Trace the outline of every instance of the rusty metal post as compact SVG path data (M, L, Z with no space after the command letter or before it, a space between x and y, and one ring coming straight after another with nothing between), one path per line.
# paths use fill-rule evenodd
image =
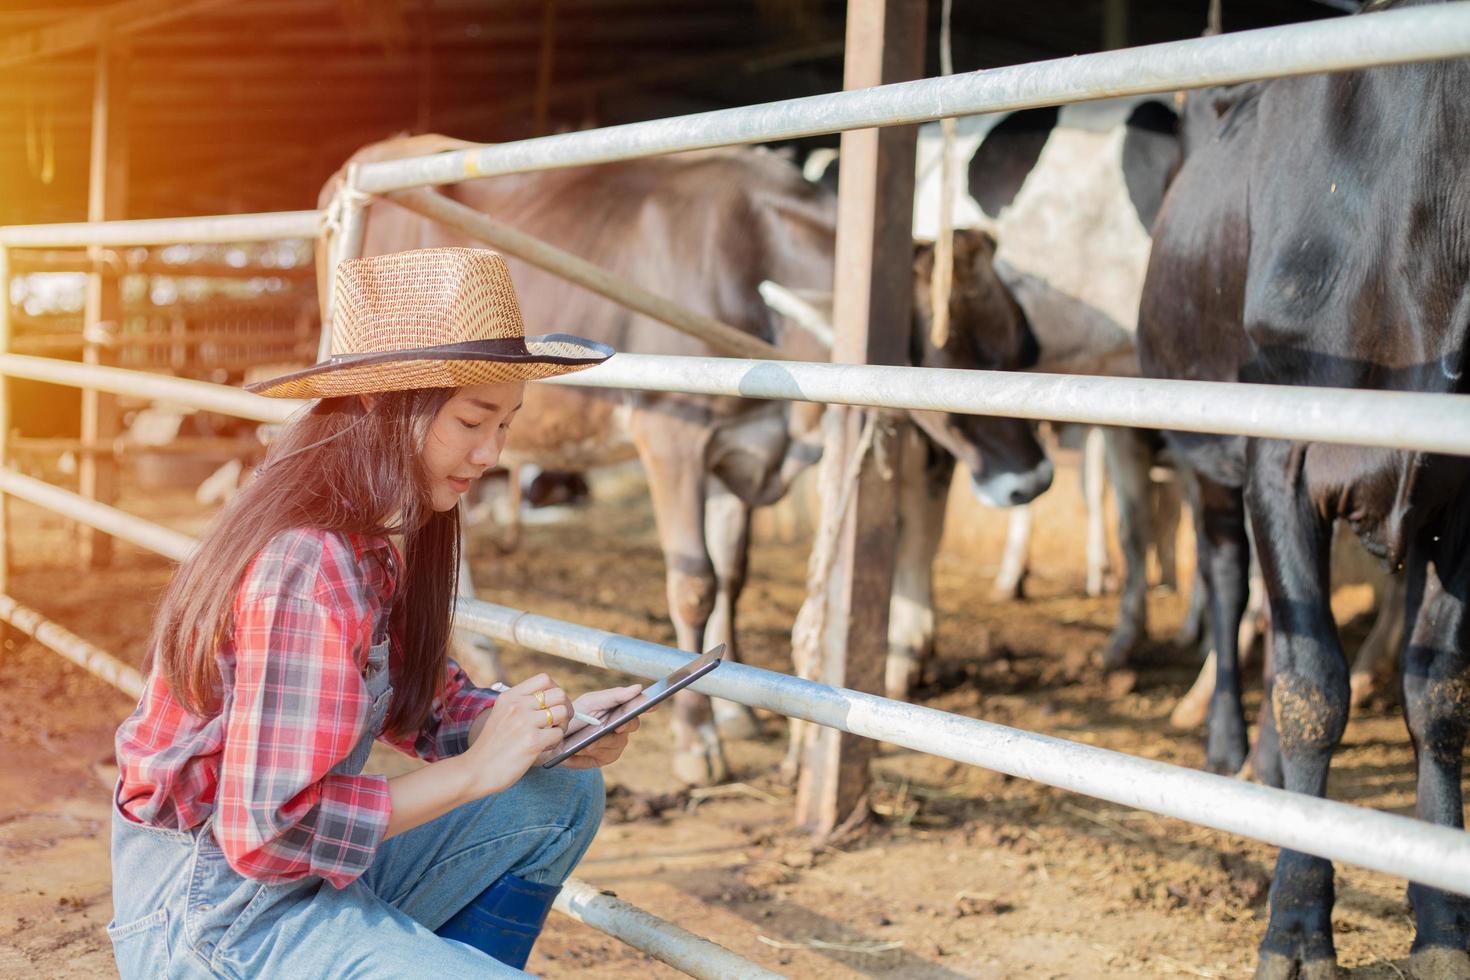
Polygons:
M916 128L908 126L845 132L842 136L834 297L835 362L897 364L906 362L912 302L912 213ZM877 694L883 693L889 599L893 573L897 499L896 480L899 444L897 424L887 415L879 417L838 539L817 676L821 682ZM913 79L922 74L926 0L849 0L844 89L855 89ZM797 821L821 838L866 818L873 742L821 728L808 743L798 791ZM840 450L846 455L860 450L864 411L848 407Z
M97 50L91 138L88 219L92 222L120 219L125 213L128 178L126 46L104 36ZM94 266L88 276L83 333L83 362L102 365L112 361L112 349L105 339L118 333L122 311L120 276L105 262L102 250L94 246L88 250ZM93 390L82 391L81 439L85 443L109 443L118 430L116 397ZM109 454L83 453L80 468L80 492L88 498L110 505L116 498L116 464ZM111 563L111 540L90 526L81 528L81 558L84 568L101 568Z

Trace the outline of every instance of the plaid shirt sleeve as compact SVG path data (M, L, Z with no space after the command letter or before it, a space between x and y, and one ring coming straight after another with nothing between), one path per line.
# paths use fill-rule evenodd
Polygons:
M382 739L400 751L432 762L462 754L468 747L470 730L476 718L494 703L496 694L490 690L476 687L458 664L451 658L448 662L444 686L440 695L434 701L429 718L419 732L410 737Z
M329 771L349 755L369 724L371 706L355 654L363 627L340 609L314 595L292 592L244 597L236 607L234 695L227 726L218 793L216 835L229 864L242 875L274 884L316 874L341 889L368 868L385 834L391 810L387 781L383 776L334 774Z

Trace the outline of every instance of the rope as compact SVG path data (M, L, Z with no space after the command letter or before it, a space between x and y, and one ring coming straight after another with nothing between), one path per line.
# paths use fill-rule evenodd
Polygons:
M821 648L828 617L828 582L836 554L838 541L864 461L873 444L878 410L867 410L856 447L845 462L836 450L840 445L849 409L831 405L822 416L825 448L818 469L818 493L823 504L808 566L806 596L796 618L792 634L792 665L801 678L816 680L821 663ZM789 759L797 766L811 724L791 718ZM789 771L784 774L791 779L796 772Z
M939 222L934 250L934 263L930 281L931 318L931 343L940 350L947 345L950 329L949 305L953 278L953 202L955 195L955 142L956 124L954 118L941 119L942 146L941 152ZM948 76L953 74L951 35L952 0L943 0L940 37L941 75Z
M321 213L321 227L323 237L328 239L340 233L344 226L346 217L351 211L363 209L373 200L374 195L358 190L343 179L339 184L331 200Z

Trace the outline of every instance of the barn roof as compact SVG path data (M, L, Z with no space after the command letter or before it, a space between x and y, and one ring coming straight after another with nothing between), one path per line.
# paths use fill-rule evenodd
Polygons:
M128 217L148 217L296 209L314 206L317 188L356 146L394 133L436 131L475 141L500 141L593 124L602 125L839 90L845 5L841 0L128 0L6 0L0 17L0 224L83 220L86 215L89 135L99 36L127 53ZM954 5L955 68L961 71L1093 51L1118 35L1121 9L1127 44L1193 37L1202 29L1207 4L1166 0L962 0ZM1353 0L1224 0L1225 28L1233 30L1335 15ZM937 74L938 2L930 2L929 74Z

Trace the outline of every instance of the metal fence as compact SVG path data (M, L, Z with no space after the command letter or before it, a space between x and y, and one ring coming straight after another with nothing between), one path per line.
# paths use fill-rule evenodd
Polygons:
M354 167L349 194L387 194L478 177L1109 97L1470 55L1470 3L1394 11L1124 50L538 139ZM849 365L625 355L560 383L822 401L887 408L926 409L1470 453L1470 398L1463 396L964 372ZM1470 839L1463 832L1330 801L1300 796L738 665L700 683L706 693L1135 807L1470 894ZM6 279L6 249L259 240L318 235L323 215L310 211L285 214L0 228L0 280ZM460 608L460 625L554 654L652 677L665 672L685 655L652 644L468 600ZM250 418L278 422L292 407L200 383L0 353L0 405L6 375L155 398ZM21 497L175 558L188 549L187 538L8 470L0 474L0 493ZM43 641L51 636L79 662L98 662L96 647L78 646L12 600L0 599L0 615ZM0 341L9 341L4 311L0 307Z

